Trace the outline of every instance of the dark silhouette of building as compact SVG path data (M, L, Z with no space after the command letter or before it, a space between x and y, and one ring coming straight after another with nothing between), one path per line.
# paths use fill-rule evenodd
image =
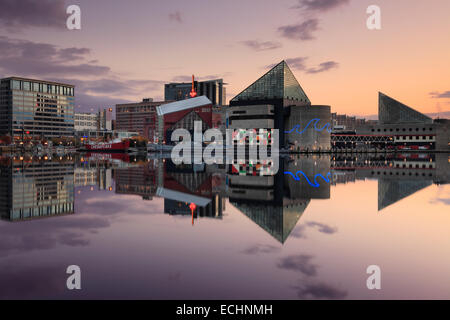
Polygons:
M216 80L198 81L194 81L193 85L196 92L198 96L205 96L211 101L213 105L217 106L221 106L226 105L226 88L223 79L214 79ZM192 89L192 82L187 82L175 83L171 83L165 84L165 101L177 101L186 99L190 98L190 93Z

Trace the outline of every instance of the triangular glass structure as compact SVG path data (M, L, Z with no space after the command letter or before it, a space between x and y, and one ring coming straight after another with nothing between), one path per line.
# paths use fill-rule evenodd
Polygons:
M432 123L432 119L425 115L415 110L392 98L380 92L379 93L379 122L388 124L403 123Z
M296 100L307 104L311 103L309 99L285 61L284 60L275 66L260 78L232 99L231 101L263 100L270 99L287 99Z
M253 221L277 240L282 243L286 241L289 235L292 231L308 205L310 201L307 200L295 205L280 206L268 204L254 203L245 203L231 202L231 204Z
M431 185L433 181L429 180L394 180L380 179L378 182L378 211L379 211L415 193Z

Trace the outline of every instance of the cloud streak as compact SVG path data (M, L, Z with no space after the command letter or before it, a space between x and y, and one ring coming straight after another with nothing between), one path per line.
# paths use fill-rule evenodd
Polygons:
M299 0L297 5L292 7L292 8L297 9L303 9L308 11L323 12L328 11L349 3L349 0Z
M281 259L277 265L278 268L288 270L299 272L307 276L315 276L317 273L318 266L309 261L314 257L310 255L301 254L299 255L294 255L286 257Z
M293 24L282 26L277 29L278 33L283 37L291 40L302 41L308 41L316 39L314 34L320 29L318 16L325 12L330 11L343 5L348 4L349 0L298 0L297 4L290 9L300 10L305 20L301 23Z
M270 245L257 244L255 245L247 248L242 252L245 254L252 255L256 255L261 253L264 254L264 253L267 254L279 252L282 250L278 247Z
M4 36L0 36L0 72L17 75L34 76L40 77L45 76L75 75L90 76L104 75L110 73L110 68L106 66L97 65L86 62L76 63L70 63L85 59L90 52L89 48L78 48L74 47L62 49L54 45L46 43L39 43L26 40L12 39Z
M308 74L315 74L325 72L339 67L339 63L334 61L325 61L314 67L311 67L307 65L307 63L308 57L294 57L296 58L291 58L285 59L286 63L293 69L297 70L302 71ZM277 64L272 64L265 67L266 68L272 68Z
M306 41L315 39L313 33L319 30L319 20L316 18L310 18L302 23L282 26L278 28L278 31L281 36L288 39L295 40Z
M91 58L91 49L83 47L70 47L64 48L51 44L11 38L4 36L0 36L0 77L15 76L27 77L73 84L76 88L76 105L82 106L76 111L91 111L87 106L112 106L118 103L132 102L122 97L131 96L142 97L150 92L161 91L163 87L164 81L152 80L121 79L113 73L110 67L98 64L97 60Z
M66 23L67 15L64 0L23 0L19 1L15 0L2 0L0 4L0 26L6 29L10 32L19 32L26 28L35 27L41 27L61 29L62 30L66 28Z
M327 62L320 63L317 67L311 68L310 68L305 72L308 73L313 74L318 73L325 72L332 69L336 68L340 65L337 62L333 61L325 61Z
M251 40L247 40L245 41L241 41L240 43L245 46L255 51L265 51L277 49L282 47L282 44L278 42L272 41L267 41Z
M435 92L430 92L429 95L434 99L445 99L450 98L450 90L442 92L433 91Z
M293 287L297 292L298 297L302 299L343 299L348 295L347 291L343 290L322 282L314 282L312 283L301 283L297 285L293 286Z

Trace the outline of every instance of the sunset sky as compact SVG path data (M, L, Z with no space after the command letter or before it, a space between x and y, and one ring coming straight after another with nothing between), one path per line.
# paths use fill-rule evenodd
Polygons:
M268 66L285 59L288 63L313 104L330 104L333 112L364 116L377 114L378 90L422 112L431 113L450 111L450 0L423 1L419 0L239 0L216 1L212 0L81 0L0 0L0 77L21 76L72 83L76 85L77 110L89 111L127 101L140 101L143 97L163 98L163 84L170 81L188 81L193 73L198 79L221 78L227 83L228 100L237 94L268 70ZM66 6L77 3L81 9L81 30L67 30L66 25ZM367 7L374 4L381 8L381 30L367 30Z

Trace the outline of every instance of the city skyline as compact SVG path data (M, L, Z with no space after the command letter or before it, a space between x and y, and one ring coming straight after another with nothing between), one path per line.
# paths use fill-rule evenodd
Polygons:
M209 11L205 1L191 0L188 7L180 2L171 3L134 1L132 7L127 2L107 1L22 1L20 11L14 2L5 0L0 17L0 77L19 76L57 81L75 84L77 111L91 111L92 107L101 108L127 102L136 102L147 96L163 101L164 83L189 80L193 73L199 81L222 77L227 84L228 101L244 89L257 77L282 60L286 60L314 103L330 104L334 112L364 117L376 114L378 91L385 92L421 112L446 114L450 109L449 75L442 71L450 69L448 57L450 46L444 39L450 28L445 9L450 7L449 2L441 1L435 6L417 1L377 1L382 13L382 29L373 31L366 29L368 1L333 0L317 2L287 0L265 3L255 1L218 3ZM67 30L65 8L72 4L80 5L82 15L82 30Z

